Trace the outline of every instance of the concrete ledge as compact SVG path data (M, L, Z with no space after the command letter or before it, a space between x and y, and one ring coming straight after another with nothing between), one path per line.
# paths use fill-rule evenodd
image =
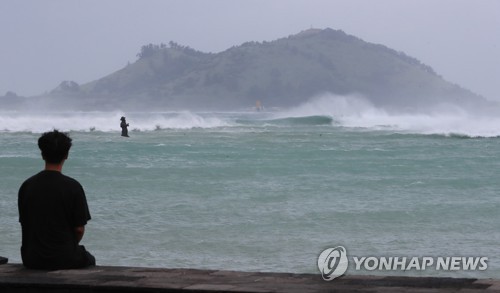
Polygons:
M75 292L79 293L96 292L227 292L367 292L476 292L484 291L489 292L500 292L500 281L489 279L481 280L465 278L400 277L394 276L355 276L349 275L341 277L330 282L323 281L320 275L310 274L272 273L185 269L144 268L140 267L121 267L99 266L86 269L47 271L25 269L21 264L5 264L0 266L0 292Z

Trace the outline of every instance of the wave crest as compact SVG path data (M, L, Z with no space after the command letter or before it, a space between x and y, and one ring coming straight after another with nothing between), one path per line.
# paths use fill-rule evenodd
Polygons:
M62 131L83 131L120 132L120 116L126 116L130 125L129 130L150 131L165 129L191 129L195 128L210 129L224 127L230 127L238 131L238 127L252 127L275 126L292 127L307 126L311 127L324 126L364 129L371 131L385 131L397 133L405 133L454 137L500 137L500 116L471 114L464 110L453 105L442 105L428 113L416 113L389 111L376 107L367 100L360 96L339 96L327 94L313 98L308 102L294 108L277 112L208 113L177 112L139 113L125 113L121 111L109 112L35 113L0 113L0 132L26 132L39 133L54 129L58 129Z
M393 111L389 112L381 108L377 108L367 100L360 96L338 96L330 94L326 94L314 98L302 105L279 114L282 117L307 117L318 115L332 117L340 126L352 128L365 128L369 130L380 130L429 135L441 135L455 137L500 137L500 117L498 116L472 114L454 105L441 105L427 113L411 113L400 111Z
M334 121L332 117L328 116L316 115L311 116L297 117L290 117L278 118L250 120L251 119L237 119L235 122L241 125L260 126L288 126L292 127L297 126L311 126L332 125Z
M125 115L130 125L128 130L150 131L162 129L181 129L204 128L212 128L225 126L229 125L228 122L214 115L200 115L189 112L171 113L132 113L128 114L121 112L72 112L70 113L48 113L44 114L36 113L0 113L0 130L7 132L24 132L41 133L53 129L57 129L63 131L100 131L104 132L121 131L120 126L120 117Z

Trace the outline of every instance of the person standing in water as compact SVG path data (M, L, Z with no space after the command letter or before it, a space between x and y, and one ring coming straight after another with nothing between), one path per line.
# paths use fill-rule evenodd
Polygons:
M123 115L120 120L121 120L121 122L120 126L122 129L122 131L121 136L125 137L129 137L128 132L128 128L126 128L130 125L126 122L126 119Z

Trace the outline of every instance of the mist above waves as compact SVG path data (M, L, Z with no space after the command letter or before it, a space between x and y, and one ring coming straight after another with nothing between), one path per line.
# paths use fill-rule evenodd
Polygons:
M492 110L488 113L469 112L462 108L452 105L444 104L434 107L431 111L416 113L401 110L397 111L377 107L361 96L341 96L330 94L324 94L313 98L299 106L286 109L268 109L258 112L252 108L237 112L221 112L211 111L197 112L191 111L147 112L132 112L119 110L102 112L67 111L63 112L0 112L0 132L26 132L39 133L54 129L58 129L62 131L75 131L90 132L94 131L109 132L119 132L120 117L125 115L130 124L129 131L179 130L200 129L230 129L237 131L250 128L263 131L272 127L300 127L305 120L285 120L281 119L318 116L331 118L331 124L326 127L340 127L346 129L422 134L455 135L471 137L500 137L500 115L492 115Z
M276 114L279 117L327 116L332 117L338 126L360 129L394 131L406 133L452 135L460 135L472 137L500 137L500 108L489 108L482 112L477 109L471 111L449 103L443 103L423 111L410 111L403 109L391 109L376 107L368 100L361 96L342 96L330 94L325 94L313 98L308 102L301 105Z

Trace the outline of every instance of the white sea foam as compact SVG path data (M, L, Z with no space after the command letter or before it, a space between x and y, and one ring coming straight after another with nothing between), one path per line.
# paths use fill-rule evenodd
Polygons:
M120 116L126 116L129 124L129 130L133 130L148 131L162 129L177 129L210 128L226 126L229 124L223 119L210 115L201 115L189 112L171 113L127 113L116 111L118 112L82 112L60 113L0 113L0 131L17 132L26 132L41 133L53 129L57 129L63 131L101 131L105 132L116 131L120 131Z
M342 126L357 128L366 128L372 130L391 130L403 132L425 134L456 135L461 135L473 137L495 137L500 136L500 117L488 115L481 116L476 114L471 114L460 108L452 105L442 105L426 113L420 113L388 112L374 106L367 100L359 96L339 96L326 94L312 99L308 102L297 107L278 114L281 117L298 117L322 115L331 117Z
M121 111L109 112L26 113L0 113L0 131L15 132L28 132L39 133L53 129L58 129L64 131L89 131L120 132L119 124L121 116L126 116L129 124L129 130L150 131L162 129L185 129L202 128L235 127L247 125L255 126L282 125L292 126L302 123L309 125L325 125L324 121L318 122L317 116L332 117L332 127L339 126L351 128L363 128L369 130L380 130L422 134L459 135L471 137L500 137L500 116L471 114L458 107L451 105L443 105L425 113L398 112L394 111L389 112L376 107L363 97L354 95L350 96L338 96L330 94L325 94L314 98L308 102L291 109L270 113L195 113L187 111L182 112L154 113L126 113ZM302 117L317 117L313 122L304 120L283 120L283 118L299 118ZM264 119L269 123L264 124L252 123Z

